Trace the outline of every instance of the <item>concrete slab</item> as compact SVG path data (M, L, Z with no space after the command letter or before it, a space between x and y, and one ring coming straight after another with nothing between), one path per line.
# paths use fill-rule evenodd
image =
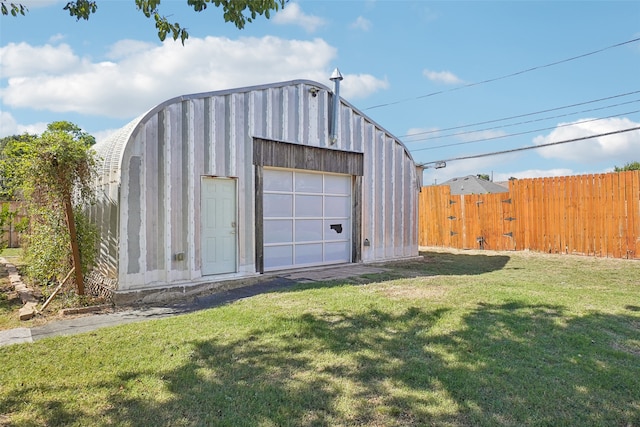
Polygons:
M22 343L29 343L33 342L30 328L16 328L14 329L0 331L0 346Z
M289 273L280 274L281 277L301 283L322 282L322 281L341 280L353 277L358 277L363 275L383 273L389 270L387 269L378 267L354 264L350 264L346 265L328 268L310 269L302 271L296 271Z
M70 335L93 331L101 328L131 323L158 318L166 317L181 313L182 311L167 307L151 307L104 314L92 315L52 322L48 323L44 325L31 328L31 335L33 342L46 338L55 336Z

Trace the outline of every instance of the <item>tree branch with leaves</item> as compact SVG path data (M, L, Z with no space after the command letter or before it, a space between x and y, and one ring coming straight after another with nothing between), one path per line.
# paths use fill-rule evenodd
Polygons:
M640 162L636 161L632 162L630 162L626 163L623 167L614 166L614 172L622 172L629 171L640 170Z
M269 19L272 12L276 12L285 6L288 0L186 0L187 5L197 12L202 12L207 9L209 5L222 8L225 22L233 23L238 29L243 29L246 23L252 23L259 15ZM189 36L187 29L177 22L171 22L160 12L161 0L134 0L137 8L145 17L154 19L156 28L158 32L158 38L163 42L169 34L175 40L180 39L183 44ZM75 0L67 3L64 8L70 15L78 20L87 20L98 11L98 2L94 0ZM19 2L9 2L5 0L1 0L1 7L2 15L25 15L27 8Z

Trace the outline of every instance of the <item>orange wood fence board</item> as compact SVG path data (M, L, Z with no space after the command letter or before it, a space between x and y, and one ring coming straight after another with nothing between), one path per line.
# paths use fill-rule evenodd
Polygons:
M529 250L553 253L568 253L623 258L640 258L640 170L617 173L515 180L509 181L509 193L473 195L451 195L448 186L431 186L422 188L419 201L419 244L425 246L443 246L464 249L480 248L498 250Z

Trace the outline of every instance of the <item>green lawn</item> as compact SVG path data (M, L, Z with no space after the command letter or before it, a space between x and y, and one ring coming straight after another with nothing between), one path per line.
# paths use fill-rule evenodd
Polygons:
M264 294L218 308L172 318L103 329L92 333L0 348L0 425L33 426L49 425L80 426L344 426L348 425L383 426L640 426L640 264L636 261L522 253L425 251L425 261L394 265L389 273L349 281L305 285L287 291Z

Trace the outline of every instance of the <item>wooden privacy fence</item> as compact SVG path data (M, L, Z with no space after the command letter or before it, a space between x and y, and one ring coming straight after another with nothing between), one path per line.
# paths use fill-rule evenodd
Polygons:
M5 221L0 228L0 246L5 245L10 248L15 248L20 246L20 235L15 226L24 218L26 214L24 205L19 202L9 201L0 201L0 216L2 210L9 210L7 211L13 214L8 218Z
M419 245L424 246L443 246L463 249L526 250L553 253L569 253L621 258L640 258L640 170L616 173L514 180L509 181L509 192L493 194L463 195L451 195L449 186L436 186L422 187L419 202Z

